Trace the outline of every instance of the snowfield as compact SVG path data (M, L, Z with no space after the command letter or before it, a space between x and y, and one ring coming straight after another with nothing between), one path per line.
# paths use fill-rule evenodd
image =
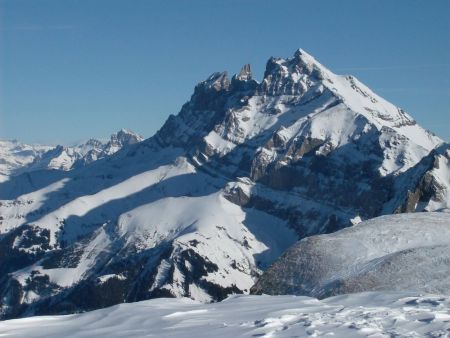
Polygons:
M397 337L450 337L450 297L416 295L405 293L377 293L364 293L333 297L323 300L306 297L284 296L232 296L221 303L203 304L186 298L178 299L157 299L130 304L121 304L112 307L76 315L35 317L0 322L0 337L7 337L151 337L217 337L346 337Z

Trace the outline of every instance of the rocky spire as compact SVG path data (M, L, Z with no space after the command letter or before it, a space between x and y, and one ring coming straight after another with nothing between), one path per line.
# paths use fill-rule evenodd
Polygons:
M233 76L232 81L232 90L245 91L250 91L255 90L258 85L258 82L252 78L252 73L250 64L245 64L241 69L239 73Z
M215 91L228 90L229 84L230 86L230 81L228 77L228 73L226 71L222 72L216 72L212 74L204 81L199 84L199 86L203 87L205 89L214 89Z
M251 68L250 64L245 64L241 69L239 73L235 76L237 80L244 81L248 81L252 79L252 75Z

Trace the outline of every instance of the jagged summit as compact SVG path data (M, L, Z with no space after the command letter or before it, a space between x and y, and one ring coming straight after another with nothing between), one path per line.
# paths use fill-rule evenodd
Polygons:
M442 140L420 127L406 112L380 97L354 77L334 74L307 53L300 49L290 59L272 58L268 60L263 80L259 83L251 78L251 70L249 65L245 65L239 73L229 80L226 72L212 74L209 78L198 85L190 101L183 108L179 115L171 117L156 137L164 144L185 145L206 141L207 153L219 153L223 155L231 151L237 145L258 137L267 140L276 133L278 139L283 139L286 144L300 136L323 140L327 147L334 149L347 143L372 129L382 134L391 134L411 141L425 153L436 147ZM401 164L395 162L383 170L387 173L400 168ZM413 155L408 157L413 164L419 159Z
M143 139L143 137L137 133L134 132L128 129L124 128L120 129L116 134L117 135L132 135L138 137L139 139Z
M121 147L124 145L128 145L137 143L143 141L144 139L142 136L126 129L121 129L121 130L114 134L110 136L110 142L115 142L117 146Z
M292 73L297 75L297 77L294 76L294 81L300 80L300 75L303 74L318 77L319 80L323 80L323 76L326 74L332 74L328 69L321 64L313 57L302 49L298 49L292 58L287 59L271 57L267 62L262 83L268 80L268 78L277 77L285 78L286 82ZM233 75L230 82L227 71L221 72L215 72L209 76L206 80L200 82L198 86L207 88L211 88L217 91L224 90L243 90L240 88L230 87L230 83L234 81L244 81L242 82L253 81L259 85L260 83L256 80L253 77L250 64L245 64L237 74ZM258 89L264 91L264 85ZM255 85L253 89L257 89Z
M298 49L291 58L276 58L272 57L268 60L262 81L258 82L252 78L250 65L245 65L238 74L234 75L230 81L226 72L212 74L208 79L200 83L197 87L202 88L213 88L217 92L222 92L221 96L226 100L225 96L252 97L279 97L276 105L281 106L288 100L292 102L302 103L327 97L330 104L343 106L368 120L379 130L386 128L392 129L429 150L443 141L437 137L417 126L415 120L402 109L395 106L375 93L353 76L349 75L336 75L304 50Z
M224 72L216 72L210 75L205 81L201 82L198 86L199 88L199 86L206 89L214 89L215 91L226 90L229 88L230 81L228 77L228 73L226 71Z
M237 75L235 75L235 78L240 81L248 81L252 79L252 75L251 66L250 64L245 64Z

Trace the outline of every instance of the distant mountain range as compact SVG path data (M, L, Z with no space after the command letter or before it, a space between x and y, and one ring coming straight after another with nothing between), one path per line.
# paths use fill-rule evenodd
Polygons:
M120 303L159 297L188 297L206 302L220 300L233 293L248 293L259 276L299 239L319 234L330 233L377 216L405 212L450 210L450 146L418 125L406 112L383 99L352 76L335 75L303 50L297 50L292 58L269 58L262 81L254 80L249 64L230 79L226 73L215 73L197 85L191 98L176 115L172 115L154 136L143 141L136 135L124 132L126 141L118 134L107 143L94 143L72 148L22 147L31 151L22 156L10 143L1 144L0 162L6 163L0 188L0 312L2 318L84 311Z
M139 135L125 129L123 129L112 135L108 141L103 141L96 139L90 139L85 142L71 146L47 146L32 144L25 144L16 140L10 141L4 141L0 140L0 182L6 181L9 176L14 176L27 172L46 169L68 170L91 163L96 160L113 154L119 150L124 146L141 142L144 138Z

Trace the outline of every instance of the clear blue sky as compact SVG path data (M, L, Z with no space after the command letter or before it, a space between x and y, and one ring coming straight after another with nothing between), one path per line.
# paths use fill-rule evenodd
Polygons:
M387 99L404 108L424 126L450 141L450 1L446 0L348 0L330 1L198 0L161 1L141 0L0 0L0 138L15 138L28 142L70 142L94 136L104 137L123 127L150 136L160 127L169 114L178 112L182 104L189 99L195 84L213 72L225 70L235 74L244 63L251 63L256 77L261 79L267 59L271 56L290 57L298 47L303 48L336 73L351 73Z

